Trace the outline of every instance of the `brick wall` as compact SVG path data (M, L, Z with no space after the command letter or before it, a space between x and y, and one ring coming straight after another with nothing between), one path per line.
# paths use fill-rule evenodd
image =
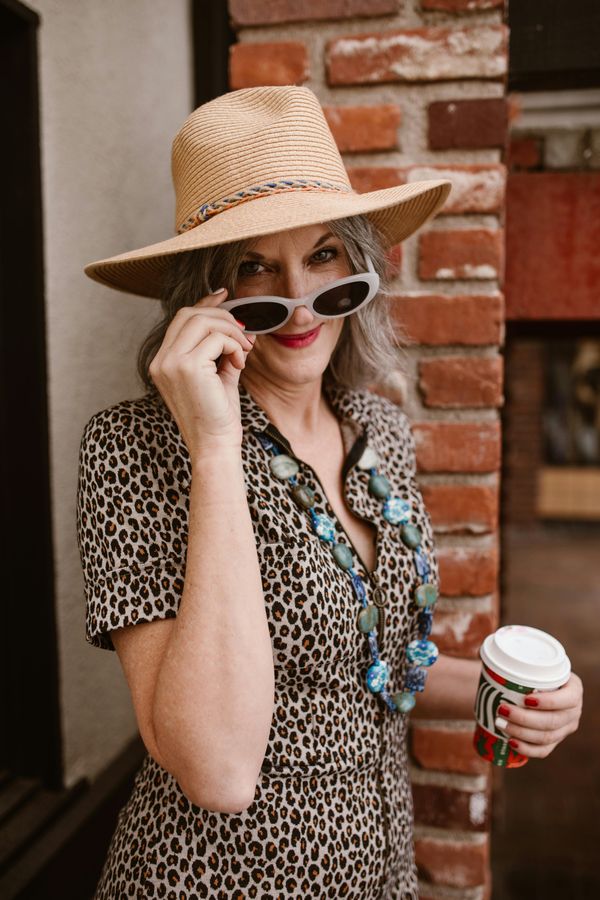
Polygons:
M474 659L482 638L496 627L498 614L498 506L501 439L499 413L503 400L503 297L500 291L504 251L502 224L505 174L501 161L507 133L506 91L507 41L502 0L236 0L229 0L230 14L239 39L230 56L231 89L261 84L305 84L318 94L356 190L368 191L410 180L446 177L455 185L443 215L390 254L397 267L395 317L414 342L404 351L405 385L403 405L412 422L416 441L419 480L436 532L441 575L441 597L436 614L435 637L443 652ZM461 898L467 900L489 897L489 770L471 751L472 723L419 720L412 725L412 776L415 801L416 849L423 898Z

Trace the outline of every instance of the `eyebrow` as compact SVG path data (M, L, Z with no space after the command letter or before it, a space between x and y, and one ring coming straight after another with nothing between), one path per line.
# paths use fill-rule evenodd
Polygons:
M331 231L327 231L317 240L312 249L313 250L317 248L328 239L333 238L335 239L336 237ZM246 252L245 256L250 257L257 260L264 260L267 258L265 256L257 252L250 250Z

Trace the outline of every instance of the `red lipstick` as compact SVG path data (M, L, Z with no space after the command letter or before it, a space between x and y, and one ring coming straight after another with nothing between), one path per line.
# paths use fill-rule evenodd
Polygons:
M307 346L314 342L318 336L321 326L319 326L309 332L306 332L299 335L279 335L272 333L268 336L272 337L284 346L291 348L299 348Z

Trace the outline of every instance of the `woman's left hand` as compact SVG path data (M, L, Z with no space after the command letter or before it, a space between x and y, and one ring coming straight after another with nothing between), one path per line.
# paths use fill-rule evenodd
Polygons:
M582 710L583 687L581 679L576 674L572 673L568 682L557 690L535 692L525 698L526 708L504 703L499 706L497 712L508 724L501 727L516 751L530 758L546 758L565 737L577 730Z

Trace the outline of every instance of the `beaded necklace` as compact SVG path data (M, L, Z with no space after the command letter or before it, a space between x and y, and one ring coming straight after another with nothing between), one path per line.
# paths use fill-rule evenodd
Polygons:
M428 667L435 663L438 656L438 648L429 638L432 628L433 608L437 599L437 587L429 581L430 567L422 546L422 534L418 527L410 523L410 503L400 498L391 496L391 486L387 478L377 472L378 458L374 450L366 448L357 464L359 468L369 472L368 490L371 495L383 501L382 515L389 523L400 526L400 537L405 546L413 551L413 561L417 575L421 580L413 592L414 605L419 610L417 620L419 638L408 643L406 654L410 666L407 671L403 690L392 693L389 688L389 665L380 658L377 636L377 629L381 612L376 603L369 602L365 585L355 568L353 555L348 544L335 541L335 523L329 516L314 512L315 492L308 484L298 482L297 477L300 468L297 460L282 452L279 446L265 434L255 432L264 449L272 453L269 464L272 474L280 480L289 482L291 495L297 505L309 513L313 530L322 541L330 544L333 557L340 568L349 573L355 595L361 607L357 617L357 629L367 636L372 662L365 675L367 689L381 698L392 712L409 713L415 705L415 694L424 690Z

